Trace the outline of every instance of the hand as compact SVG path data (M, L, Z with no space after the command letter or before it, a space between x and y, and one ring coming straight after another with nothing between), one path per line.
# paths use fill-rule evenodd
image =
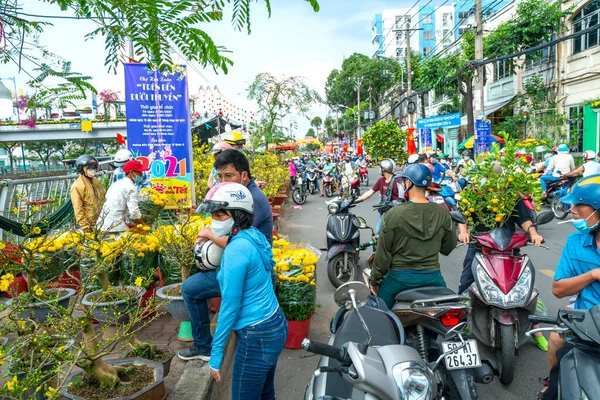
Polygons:
M256 185L261 189L262 189L266 186L267 182L263 181L256 181Z
M458 181L458 177L455 175L452 177L454 182L457 182Z
M215 369L210 368L210 372L212 377L214 378L216 382L221 382L222 379L219 371L213 370Z
M198 243L202 240L204 239L208 239L212 241L214 241L215 236L211 229L207 227L205 227L199 232L197 236L196 243Z
M600 268L596 268L590 271L590 272L594 280L595 279L596 281L600 281Z
M468 233L460 233L458 237L458 240L465 245L468 245L470 242L471 241L471 237L470 233L466 232Z
M370 285L370 290L373 295L377 296L378 288L379 290L379 285Z
M544 240L542 236L537 233L533 233L533 231L530 235L530 241L536 246L540 246Z

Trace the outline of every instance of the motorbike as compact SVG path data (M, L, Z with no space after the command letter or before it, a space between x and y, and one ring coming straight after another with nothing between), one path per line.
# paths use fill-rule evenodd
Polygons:
M562 177L558 180L552 181L547 183L546 197L542 199L542 202L550 206L557 219L564 219L568 215L569 207L560 201L560 198L567 194L581 176L581 175L571 177Z
M357 217L349 210L359 204L355 196L348 200L343 200L338 198L327 202L328 218L326 227L327 247L327 274L330 281L335 288L340 287L343 283L356 280L359 273L358 263L359 259L359 254L357 250L360 242L360 232L358 226Z
M470 312L469 297L458 295L448 288L442 287L422 287L401 292L397 296L392 311L399 319L404 327L406 344L418 351L422 359L428 362L433 362L440 354L444 354L453 346L444 340L448 333L460 326L464 328L467 324L467 317ZM439 369L438 379L442 387L446 388L446 398L455 399L477 399L476 382L486 384L493 380L494 372L490 365L480 357L477 343L474 339L469 339L466 346L460 351L445 360L445 366ZM451 215L454 222L461 223L466 220L459 211L452 211ZM370 267L363 271L363 279L368 284L371 272ZM377 244L375 236L370 243L361 244L361 248Z
M307 189L308 193L313 194L319 190L318 185L318 175L317 171L311 168L306 172L306 179Z
M359 167L359 172L360 180L363 186L369 186L369 179L368 172L369 172L366 166L363 166Z
M588 310L560 309L557 317L545 317L533 315L529 317L530 322L557 325L550 328L539 328L527 332L527 337L536 332L550 331L558 333L574 347L565 354L559 362L558 399L589 399L597 397L598 389L600 382L600 335L600 306L597 305Z
M302 173L299 173L296 178L296 184L293 189L292 194L292 199L296 204L301 205L305 203L307 198L307 190L306 183L302 177Z
M459 355L471 343L463 339L464 322L447 331L442 343L448 350L431 362L423 359L417 351L405 343L405 333L401 321L374 297L370 295L369 287L360 282L349 282L337 288L334 299L340 308L331 321L330 328L332 335L327 344L305 339L303 343L304 350L321 355L317 369L307 385L304 400L330 399L345 400L349 399L360 400L443 399L454 399L451 389L445 386L440 372L456 359Z
M491 367L499 374L501 383L510 384L514 378L515 358L522 340L526 340L525 332L529 329L528 316L535 314L539 292L535 287L535 269L528 255L515 255L515 251L529 244L529 238L524 234L511 232L508 228L500 227L484 233L472 235L474 239L470 244L479 249L473 261L472 270L475 281L468 290L472 309L470 316L470 333L482 346L482 358L490 360ZM539 214L534 221L536 225L546 224L554 219L553 213L548 211Z
M323 173L323 184L325 195L329 198L333 196L336 191L337 193L337 186L336 179L332 170L328 170Z
M426 196L429 202L438 204L446 210L447 212L456 211L457 209L456 201L454 201L454 205L450 203L449 199L443 196L444 191L444 187L437 183L433 182L428 188L429 194ZM446 191L445 193L447 194L450 192Z

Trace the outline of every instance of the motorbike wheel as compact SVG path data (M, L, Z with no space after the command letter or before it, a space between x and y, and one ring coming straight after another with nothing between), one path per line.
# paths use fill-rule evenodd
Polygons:
M299 205L301 205L305 203L306 201L306 195L301 193L299 188L294 188L293 192L292 193L292 198L295 203Z
M443 391L443 394L445 399L454 400L460 400L463 398L462 397L458 389L456 384L449 374L446 374L446 386Z
M326 185L324 191L326 195L328 198L332 197L334 193L333 189L331 185Z
M500 381L506 385L511 383L514 379L515 359L515 350L514 325L500 325L501 353L501 366Z
M565 210L565 205L558 197L554 197L551 202L551 208L555 216L555 218L562 220L566 218L568 214L568 210Z
M369 186L369 179L368 175L363 175L361 178L361 182L363 186Z
M328 261L327 274L332 285L336 288L347 282L354 281L358 279L358 266L355 261L355 258L353 254L348 254L347 258L348 262L347 266L344 265L344 253L337 255Z

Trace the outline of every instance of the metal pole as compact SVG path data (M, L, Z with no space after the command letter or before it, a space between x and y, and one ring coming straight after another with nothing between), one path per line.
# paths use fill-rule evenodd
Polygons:
M483 59L483 29L482 6L482 0L475 0L474 6L476 31L475 34L475 59L479 61ZM476 84L479 91L479 100L478 104L479 114L479 118L483 120L485 116L484 105L484 66L477 67L478 78ZM475 126L474 149L474 154L476 154L478 142L477 130Z
M406 23L406 29L405 34L407 46L406 56L407 64L407 93L410 104L410 97L412 94L411 59L411 48L409 32L410 30L410 19L408 19ZM409 113L408 123L409 127L413 127L413 116L411 111Z
M360 114L360 86L362 82L362 77L360 78L355 78L355 81L357 85L358 97L358 114L357 118L358 118L357 139L360 139L361 137L361 133Z

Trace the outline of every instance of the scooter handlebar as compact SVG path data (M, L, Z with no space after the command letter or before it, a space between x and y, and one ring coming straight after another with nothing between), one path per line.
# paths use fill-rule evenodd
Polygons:
M333 346L323 343L312 341L309 339L305 338L302 343L302 347L307 351L313 353L332 358L340 362L340 363L347 364L351 362L350 358L344 348L337 347Z
M552 317L533 315L528 315L528 320L533 323L540 323L556 325L558 324L558 320L556 317Z

